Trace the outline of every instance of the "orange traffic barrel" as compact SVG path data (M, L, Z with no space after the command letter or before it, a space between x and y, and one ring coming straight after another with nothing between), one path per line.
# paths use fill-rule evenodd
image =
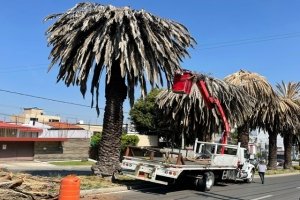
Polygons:
M59 200L79 200L80 198L80 179L74 175L69 175L65 177L61 180L61 182L59 196Z

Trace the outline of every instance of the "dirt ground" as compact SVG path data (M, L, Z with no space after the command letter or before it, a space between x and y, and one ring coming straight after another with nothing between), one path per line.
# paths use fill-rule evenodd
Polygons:
M1 200L25 200L29 199L40 200L45 199L52 200L56 199L59 190L60 182L60 178L52 178L36 176L33 176L29 174L18 173L14 174L9 172L0 171L0 184L2 183L0 190L0 194ZM13 186L10 184L4 184L7 183L14 182L19 181L21 182Z

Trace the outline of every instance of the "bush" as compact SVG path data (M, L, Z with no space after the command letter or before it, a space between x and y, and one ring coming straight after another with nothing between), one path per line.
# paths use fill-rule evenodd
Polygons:
M121 141L121 152L125 150L127 146L136 146L138 144L139 140L138 136L136 135L132 135L122 134Z
M120 162L123 158L124 153L125 155L126 147L129 146L136 146L138 144L139 140L138 136L136 135L132 135L122 134L121 141L121 147L120 158Z
M101 132L98 132L94 133L94 134L91 138L91 147L96 146L98 145L101 139L102 135L102 133Z
M98 160L98 150L100 139L101 141L102 133L100 132L96 132L91 138L90 145L89 154L89 158L96 160Z
M293 166L295 170L300 170L300 166Z
M97 132L91 138L89 154L89 157L95 160L98 160L98 154L99 144L103 133ZM132 135L122 134L121 139L121 155L123 155L125 150L127 146L135 146L138 144L139 140L138 136L134 135Z

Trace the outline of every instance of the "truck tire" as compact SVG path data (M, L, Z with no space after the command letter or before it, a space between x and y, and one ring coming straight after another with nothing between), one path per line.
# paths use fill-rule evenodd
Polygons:
M255 170L251 170L250 174L251 172L251 174L250 178L248 178L244 180L246 183L250 183L253 182L254 178Z
M214 184L215 178L213 172L205 172L202 178L201 180L201 178L197 178L195 179L195 183L196 189L204 192L206 191L210 191L211 189Z

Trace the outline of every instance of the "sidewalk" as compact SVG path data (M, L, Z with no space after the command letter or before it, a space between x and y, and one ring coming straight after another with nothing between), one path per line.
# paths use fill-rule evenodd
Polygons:
M37 161L1 161L0 164L0 168L6 168L9 170L18 170L22 171L35 170L39 170L58 169L66 170L73 169L89 169L92 167L88 165L80 166L59 166L51 164L47 162Z
M64 176L70 174L85 175L89 175L92 173L91 168L92 167L88 165L86 166L58 166L47 163L49 162L33 161L1 161L0 164L0 168L10 171L15 172L22 172L29 173L33 175L45 175L45 176L54 174Z

